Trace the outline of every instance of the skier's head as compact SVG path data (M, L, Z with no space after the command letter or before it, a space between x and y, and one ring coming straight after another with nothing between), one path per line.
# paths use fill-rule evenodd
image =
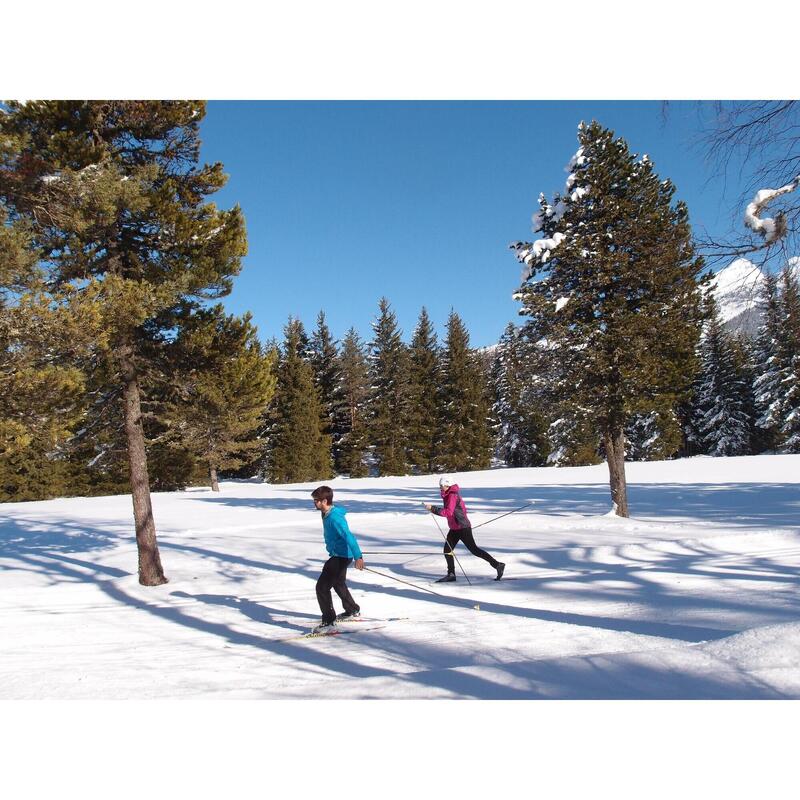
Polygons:
M321 510L332 506L333 498L333 490L328 485L322 485L313 490L311 494L313 500L316 507Z
M440 489L444 491L455 484L454 479L446 475L442 475L439 480L439 485Z

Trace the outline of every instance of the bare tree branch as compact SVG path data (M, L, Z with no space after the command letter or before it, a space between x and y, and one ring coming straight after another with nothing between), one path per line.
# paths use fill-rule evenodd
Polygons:
M733 169L742 188L732 215L733 219L740 219L744 208L744 229L719 242L707 236L696 237L698 249L708 260L759 255L763 264L796 251L800 228L800 193L795 193L800 185L800 102L794 100L761 100L748 102L736 101L715 103L712 125L704 130L701 141L708 160L717 176L726 178ZM774 217L763 217L767 204L775 209ZM748 235L745 227L755 235Z

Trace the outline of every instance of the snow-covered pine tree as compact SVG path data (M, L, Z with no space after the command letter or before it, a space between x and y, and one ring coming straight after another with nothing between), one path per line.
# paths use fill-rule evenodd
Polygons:
M682 442L682 432L680 422L676 411L669 409L665 412L657 410L636 413L632 416L625 428L626 444L626 458L631 461L641 461L660 460L672 457L680 449Z
M525 381L523 400L524 406L531 411L526 413L541 414L544 433L543 452L546 463L556 466L580 466L594 464L601 462L599 438L592 420L592 410L575 404L568 384L564 382L568 377L563 371L559 358L559 350L551 346L546 339L530 339L535 330L529 325L523 325L518 330L520 339L525 348L525 356L529 373Z
M495 421L495 456L510 467L540 466L546 463L549 445L547 438L547 422L536 401L536 376L533 369L532 346L523 336L519 328L509 323L500 339L494 355L491 371L494 394L493 414Z
M731 338L734 363L736 371L743 383L741 395L745 414L749 422L749 441L748 454L755 454L763 452L768 445L763 432L756 424L758 413L755 400L754 383L756 374L754 352L755 345L753 335L740 331L731 331Z
M548 426L547 435L550 451L547 456L547 464L558 467L567 466L581 466L597 464L602 462L598 438L594 421L593 410L562 402L555 407L555 418Z
M438 469L437 454L441 422L440 407L440 357L437 337L426 309L423 306L409 348L409 372L407 432L407 450L409 463L420 473L433 473Z
M637 159L624 140L595 122L578 126L579 149L571 161L565 192L549 202L541 194L540 211L534 218L534 231L542 231L539 241L513 243L518 259L527 266L518 295L534 341L546 340L559 366L558 388L578 407L590 409L598 439L602 440L609 469L612 500L618 516L628 516L625 470L624 428L631 416L646 406L673 407L690 388L701 318L698 280L703 262L694 255L686 205L681 202L672 205L675 189L669 180L660 181L648 156Z
M348 475L352 478L363 477L368 474L366 456L368 448L367 435L367 403L370 391L369 384L369 371L366 350L355 328L351 327L344 337L339 358L339 384L336 395L342 398L336 409L335 430L339 438L333 442L333 450L335 466L338 473Z
M441 400L443 412L439 456L442 468L447 471L462 471L486 469L490 466L493 443L489 422L490 405L489 378L478 355L470 349L468 330L456 312L451 310L447 324L447 334L442 360Z
M219 491L218 472L238 469L264 447L257 436L265 406L270 402L275 390L274 352L263 353L249 314L239 317L225 315L223 306L217 305L197 312L183 322L171 354L175 366L170 379L172 390L164 417L170 436L204 466L213 491Z
M289 483L329 479L332 475L330 438L323 433L321 403L314 381L314 372L307 359L307 336L300 320L290 318L284 329L285 336L277 371L277 384L271 407L268 441L267 472L269 481L275 483Z
M682 443L677 455L680 457L690 457L701 454L702 450L700 444L700 436L695 424L694 409L694 398L692 394L686 399L680 402L676 408L676 413L680 426L682 434Z
M752 420L747 411L748 381L737 361L736 350L730 334L726 332L713 300L709 298L709 317L705 325L700 345L700 369L696 380L694 412L701 450L711 456L732 456L748 454L750 450Z
M781 428L783 396L781 387L784 375L784 367L781 363L782 311L779 298L777 277L773 274L765 273L759 304L762 322L757 333L754 351L754 376L753 387L757 417L754 423L763 433L767 449L775 449L781 441Z
M781 429L781 434L784 440L781 446L781 451L787 453L800 453L800 289L796 272L788 265L782 270L780 282L783 323L780 342L781 361L784 366L781 385L783 395Z
M368 436L379 475L402 475L408 471L406 452L406 423L408 412L408 353L397 324L397 320L388 300L384 297L379 300L379 315L373 324L373 338L369 345L370 393L368 408L369 426Z
M174 330L175 309L228 294L247 247L241 210L222 211L206 200L227 181L221 164L199 166L199 124L205 113L205 103L197 101L38 101L8 104L6 113L0 114L0 200L15 218L25 218L33 230L36 248L53 287L80 286L84 298L95 299L102 318L95 344L97 369L112 377L118 392L105 394L114 405L121 395L139 561L139 582L149 586L166 582L160 559L150 496L148 465L141 404L141 383L168 331Z

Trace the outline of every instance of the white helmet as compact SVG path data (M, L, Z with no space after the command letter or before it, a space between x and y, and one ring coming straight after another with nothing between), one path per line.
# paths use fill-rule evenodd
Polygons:
M439 480L439 484L440 488L450 487L455 484L454 479L446 475L442 475Z

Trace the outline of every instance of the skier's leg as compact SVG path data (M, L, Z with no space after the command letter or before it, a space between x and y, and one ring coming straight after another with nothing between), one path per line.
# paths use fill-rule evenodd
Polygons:
M352 559L336 559L341 562L335 580L333 584L333 588L343 605L344 611L352 614L360 611L360 607L354 600L346 584L347 570Z
M328 624L333 623L336 616L333 605L331 595L331 589L336 579L337 571L336 558L330 558L324 565L320 576L316 585L316 593L322 616L322 624Z
M444 546L444 552L447 564L447 572L450 574L455 574L455 561L452 552L459 540L458 531L450 530L446 538L446 542Z
M472 554L481 558L489 563L493 568L497 569L499 562L486 551L477 546L471 528L466 528L460 530L461 540Z

